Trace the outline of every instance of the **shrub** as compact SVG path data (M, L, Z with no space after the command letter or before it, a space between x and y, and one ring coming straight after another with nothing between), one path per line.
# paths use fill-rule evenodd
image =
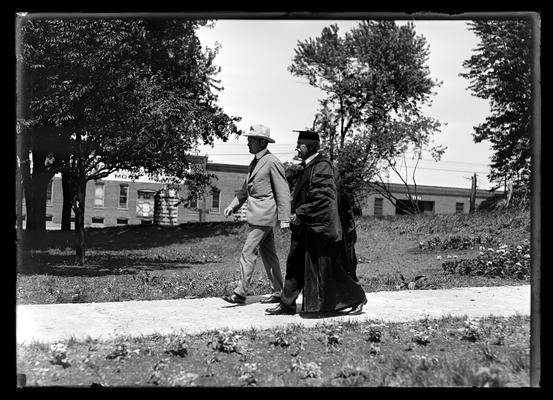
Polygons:
M502 245L496 251L492 248L485 249L474 259L456 259L447 261L442 263L442 267L445 272L453 274L468 275L478 275L490 277L512 278L522 280L529 280L530 276L530 246L528 240L525 240L523 244L515 246Z
M493 237L485 235L484 237L480 236L471 236L453 235L455 236L450 236L444 239L441 237L437 236L424 242L419 242L419 250L432 250L439 249L443 250L454 249L460 250L471 249L484 244L489 245L493 245L497 244L497 239Z

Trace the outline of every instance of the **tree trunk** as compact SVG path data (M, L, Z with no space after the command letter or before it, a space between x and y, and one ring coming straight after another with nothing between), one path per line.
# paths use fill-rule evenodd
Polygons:
M18 149L20 160L20 170L22 178L26 209L26 229L31 230L46 231L46 192L48 184L54 174L46 167L45 162L48 155L37 151L31 152L32 147L30 142L29 135L24 135L20 140L21 149Z
M85 204L86 184L86 180L81 180L77 185L73 203L73 208L75 215L75 234L76 232L75 240L76 256L78 265L82 266L85 262L85 241L84 220Z
M26 216L27 220L26 225L26 230L45 231L46 229L46 192L48 184L51 178L51 174L47 172L37 172L39 171L33 173L31 179L24 184L26 211Z
M18 238L23 229L23 198L24 194L23 187L22 175L20 167L16 165L16 225L18 236Z
M71 213L74 194L73 184L69 173L63 171L62 176L63 201L61 228L62 231L71 231Z
M354 215L357 216L362 216L362 208L360 205L359 201L355 195L352 195L352 210Z

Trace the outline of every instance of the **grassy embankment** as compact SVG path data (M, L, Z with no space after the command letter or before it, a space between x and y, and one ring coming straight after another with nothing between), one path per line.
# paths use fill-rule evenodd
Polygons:
M86 231L87 261L83 268L75 265L73 232L50 231L38 236L30 236L22 238L16 289L17 304L31 304L166 299L194 297L215 297L231 291L239 277L238 258L247 233L247 226L241 223L225 223L185 224L175 227L137 226L91 229ZM366 291L396 290L402 284L401 275L408 281L422 274L426 278L418 282L417 289L436 289L458 287L527 284L527 278L515 279L495 273L487 275L448 273L442 265L448 261L477 259L482 248L499 250L502 245L508 245L511 249L520 244L526 253L530 236L530 220L528 211L468 215L401 216L385 219L362 217L357 221L358 239L356 250L359 259L358 274L362 285ZM260 259L251 286L251 295L268 293L270 289ZM277 234L277 248L283 271L289 244L289 232L279 232ZM529 267L529 259L523 269Z

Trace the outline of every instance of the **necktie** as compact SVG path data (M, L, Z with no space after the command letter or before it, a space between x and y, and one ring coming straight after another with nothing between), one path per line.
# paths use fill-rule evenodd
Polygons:
M254 158L251 164L250 171L250 173L251 175L258 161L257 157L254 157Z

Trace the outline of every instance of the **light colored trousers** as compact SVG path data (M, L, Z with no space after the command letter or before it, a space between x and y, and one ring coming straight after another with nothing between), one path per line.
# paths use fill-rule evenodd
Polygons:
M273 227L269 226L258 226L249 224L250 230L245 243L243 247L239 262L240 266L241 276L240 282L233 292L241 296L246 297L253 274L258 255L261 256L268 277L271 284L272 295L276 297L280 297L283 286L283 279L280 267L279 259L276 252L274 233Z

